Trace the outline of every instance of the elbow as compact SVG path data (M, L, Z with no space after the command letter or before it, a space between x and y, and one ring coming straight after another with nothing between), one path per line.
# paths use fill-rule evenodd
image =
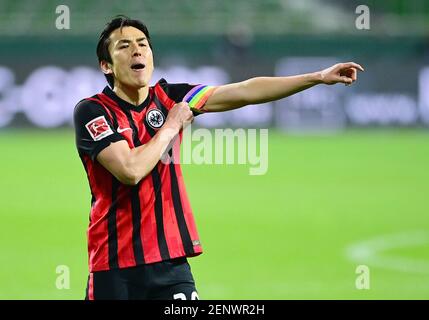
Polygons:
M140 182L141 178L137 173L136 171L131 168L125 168L122 173L119 177L117 177L120 182L125 185L131 186L135 186L136 185Z
M129 186L136 186L139 182L140 180L137 179L133 177L121 177L121 179L119 181L123 184Z
M151 172L147 171L143 172L138 170L137 167L125 167L119 180L122 183L129 186L134 186L136 185Z

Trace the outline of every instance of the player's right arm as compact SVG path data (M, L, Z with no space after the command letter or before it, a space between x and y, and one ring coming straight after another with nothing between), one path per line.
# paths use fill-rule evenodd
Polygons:
M148 143L131 149L126 141L119 133L114 132L101 139L95 137L96 141L93 136L86 127L88 118L95 118L103 116L109 126L113 129L104 112L101 108L94 111L95 107L91 112L78 107L75 110L75 125L77 137L77 142L79 150L85 152L102 165L123 184L131 185L135 185L143 178L152 171L171 142L183 126L192 121L193 116L187 104L182 102L177 104L170 110L164 125ZM85 130L89 132L88 136L93 139L80 138L86 135ZM98 147L96 143L100 143Z
M192 121L193 116L191 111L187 104L182 102L174 106L170 111L164 125L149 142L136 148L130 149L126 141L120 141L112 144L100 152L96 159L121 182L128 185L135 185L144 177L152 171L166 150L172 140L179 132L185 123Z

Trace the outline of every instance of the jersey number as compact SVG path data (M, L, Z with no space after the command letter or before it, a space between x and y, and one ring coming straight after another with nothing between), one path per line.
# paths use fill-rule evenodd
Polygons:
M176 293L178 294L174 294L173 297L174 300L187 300L186 295L183 293ZM193 291L191 294L191 300L199 300L199 297L196 291Z

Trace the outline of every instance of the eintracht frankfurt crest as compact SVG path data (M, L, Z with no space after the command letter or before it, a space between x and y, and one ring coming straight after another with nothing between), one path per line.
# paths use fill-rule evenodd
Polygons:
M163 124L165 119L163 114L160 110L156 109L151 109L153 110L148 111L146 115L146 120L151 127L155 129L156 129L160 128Z

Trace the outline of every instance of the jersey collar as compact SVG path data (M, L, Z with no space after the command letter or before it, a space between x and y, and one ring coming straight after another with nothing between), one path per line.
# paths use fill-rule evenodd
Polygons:
M140 112L147 106L150 104L151 97L152 93L152 88L149 89L149 93L147 97L143 103L139 105L135 105L128 102L124 100L117 96L115 92L108 86L106 86L103 91L104 95L105 94L113 100L124 110L131 110L135 111Z

